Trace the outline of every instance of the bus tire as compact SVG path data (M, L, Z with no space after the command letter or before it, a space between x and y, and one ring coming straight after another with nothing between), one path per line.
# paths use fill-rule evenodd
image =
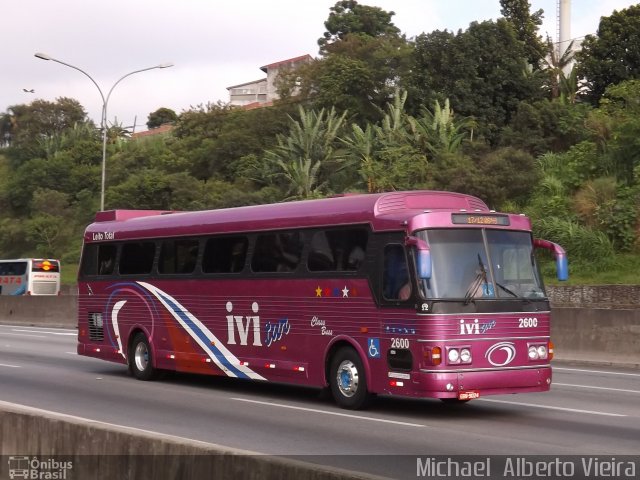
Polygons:
M153 354L149 342L144 333L138 332L134 337L130 347L129 356L129 368L131 372L136 379L147 381L152 380L157 377L157 371L153 366Z
M365 407L370 399L369 393L367 390L367 380L363 364L358 354L353 348L347 347L343 347L336 352L332 359L330 369L330 388L335 401L342 408L355 410L360 409Z

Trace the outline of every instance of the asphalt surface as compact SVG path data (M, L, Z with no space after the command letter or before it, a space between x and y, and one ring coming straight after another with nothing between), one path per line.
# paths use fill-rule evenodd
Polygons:
M596 455L602 458L640 453L640 370L555 363L552 392L485 397L454 408L436 400L417 400L378 396L368 410L353 412L340 409L321 390L280 384L257 383L218 377L172 374L160 381L142 382L129 377L124 366L76 355L76 330L0 325L0 400L109 423L169 434L255 452L289 457L397 478L416 474L416 457L443 455Z

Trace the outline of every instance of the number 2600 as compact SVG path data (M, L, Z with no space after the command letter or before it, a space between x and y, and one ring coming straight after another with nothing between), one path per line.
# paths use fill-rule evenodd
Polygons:
M538 319L534 317L531 317L527 318L519 318L519 328L532 328L537 327L538 323Z
M409 347L409 340L405 338L392 338L392 348L404 349L408 349Z

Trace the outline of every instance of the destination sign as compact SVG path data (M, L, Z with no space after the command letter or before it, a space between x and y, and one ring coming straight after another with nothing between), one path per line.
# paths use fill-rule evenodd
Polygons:
M476 214L459 213L454 213L452 216L452 224L483 225L490 225L509 226L510 224L509 217L505 215Z

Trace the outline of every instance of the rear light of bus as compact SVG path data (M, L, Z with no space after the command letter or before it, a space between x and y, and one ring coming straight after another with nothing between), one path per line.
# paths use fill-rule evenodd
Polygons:
M389 383L390 386L393 387L402 387L404 386L404 382L402 381L395 380L391 380Z
M548 347L549 360L552 360L554 355L554 346L553 342L549 341L549 349Z

